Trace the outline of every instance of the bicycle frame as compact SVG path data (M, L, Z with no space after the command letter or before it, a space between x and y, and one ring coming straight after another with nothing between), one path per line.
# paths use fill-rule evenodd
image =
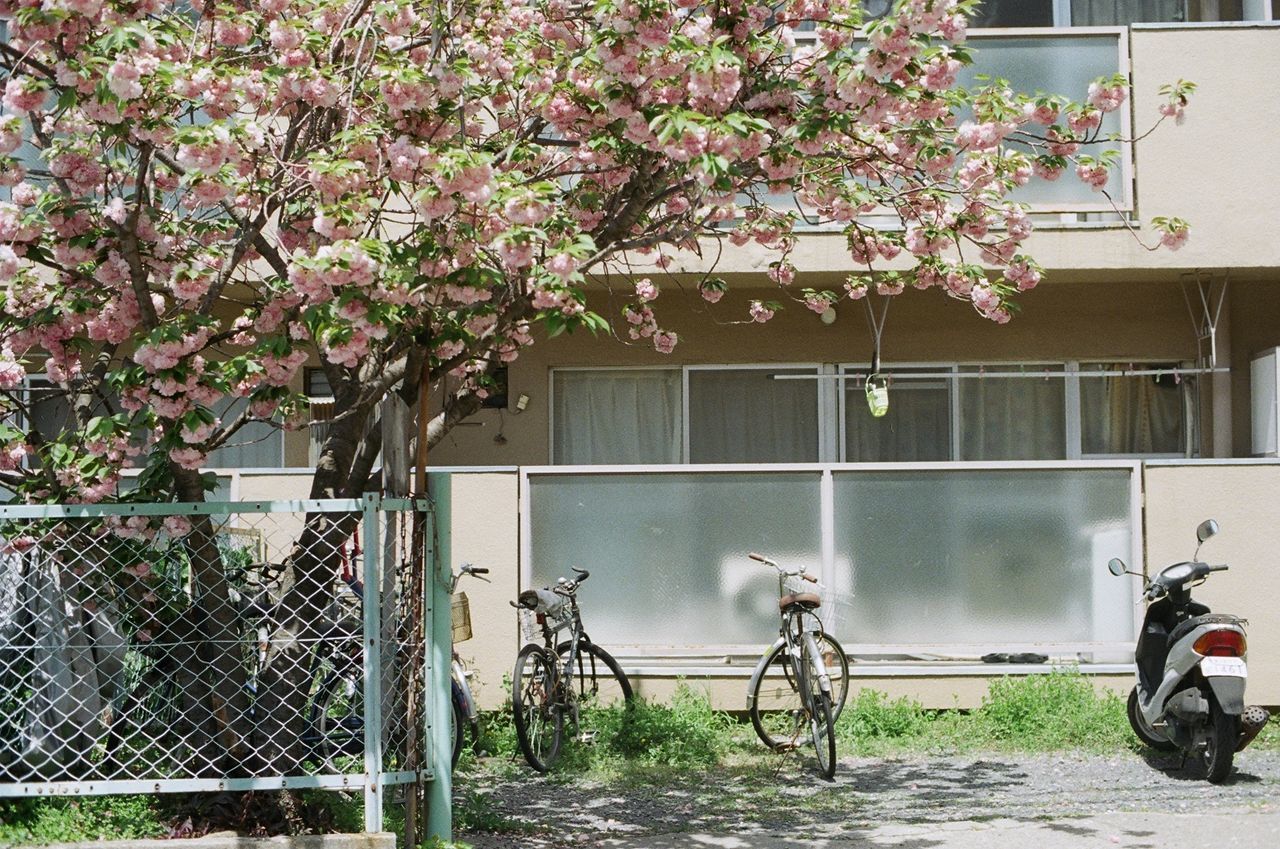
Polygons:
M817 643L817 637L826 633L818 616L808 611L790 611L781 613L780 636L762 655L748 682L748 698L756 691L758 682L766 672L768 658L780 647L785 645L798 681L801 674L798 648L803 644L812 662L812 672L817 678L821 688L828 696L832 695L830 675ZM784 575L779 572L779 598L785 594ZM816 628L804 628L805 617L811 618L816 624Z

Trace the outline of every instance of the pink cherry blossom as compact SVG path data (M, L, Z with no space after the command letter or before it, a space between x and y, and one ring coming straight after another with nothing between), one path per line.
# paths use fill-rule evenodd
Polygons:
M768 322L774 316L775 311L766 306L763 302L757 300L750 302L749 313L753 321L760 323Z

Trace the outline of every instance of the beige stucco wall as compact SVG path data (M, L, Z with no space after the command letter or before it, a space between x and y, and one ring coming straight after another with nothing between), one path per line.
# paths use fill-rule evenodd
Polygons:
M1156 571L1174 562L1189 559L1196 546L1195 529L1202 520L1215 517L1222 527L1221 533L1206 543L1200 552L1204 561L1230 564L1230 572L1212 575L1193 595L1214 610L1249 618L1249 678L1247 694L1249 702L1280 706L1280 582L1280 463L1269 464L1148 466L1145 471L1146 509L1145 513L1146 569Z
M460 582L459 590L468 594L473 634L472 640L457 644L456 650L467 665L475 671L471 685L480 707L486 711L500 708L509 695L504 684L504 676L510 676L519 646L516 613L510 604L519 593L519 569L518 474L461 474L452 476L452 521L451 553L454 567L466 562L490 569L490 584L471 577Z

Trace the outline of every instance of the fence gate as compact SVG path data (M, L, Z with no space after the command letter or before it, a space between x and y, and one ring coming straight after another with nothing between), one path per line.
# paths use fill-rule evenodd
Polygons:
M381 830L383 806L404 785L433 778L430 753L426 733L431 673L429 583L433 512L428 502L370 496L361 499L242 503L29 506L0 506L0 796L325 788L364 793L366 831Z

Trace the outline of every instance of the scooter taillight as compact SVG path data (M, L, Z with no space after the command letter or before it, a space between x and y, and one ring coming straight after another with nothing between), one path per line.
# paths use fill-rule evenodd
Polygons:
M1241 657L1245 655L1247 647L1247 643L1243 634L1238 631L1225 629L1220 629L1207 632L1198 638L1193 646L1193 650L1200 655L1209 656Z

